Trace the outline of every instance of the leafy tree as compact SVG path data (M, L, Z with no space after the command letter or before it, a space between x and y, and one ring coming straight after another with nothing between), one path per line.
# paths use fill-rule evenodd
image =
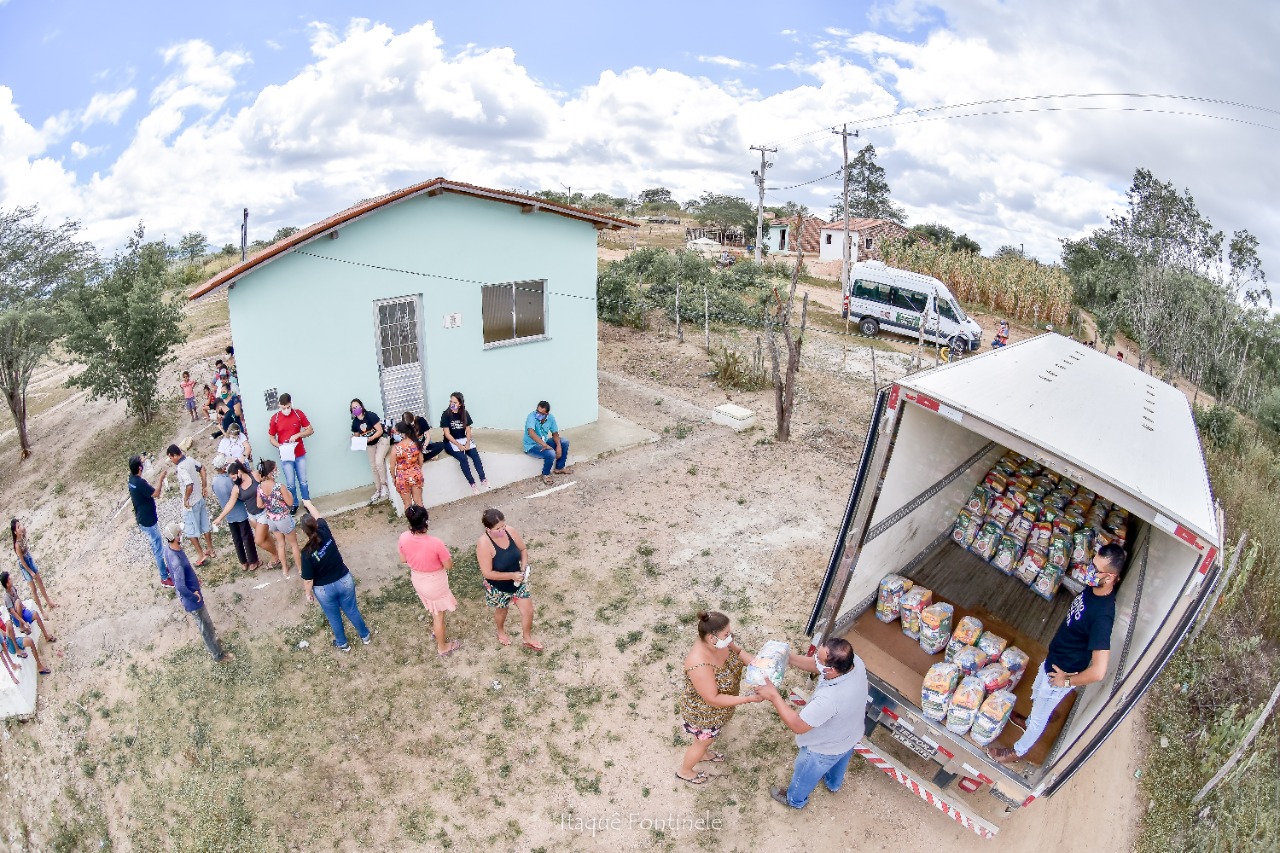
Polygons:
M187 339L180 326L183 314L181 298L165 292L166 257L163 242L144 242L144 229L141 222L123 252L116 254L105 273L73 290L67 299L64 320L67 335L65 345L73 360L85 368L67 383L88 389L91 397L126 401L130 412L148 424L160 407L158 384L160 372L171 359L173 348Z
M239 252L239 247L231 243L226 243L220 251L220 254L225 255L234 255Z
M669 205L676 204L671 192L666 187L659 187L642 190L637 196L637 201L642 205Z
M908 233L907 240L909 245L922 240L935 244L944 249L980 255L981 249L980 245L965 234L957 234L953 229L940 223L929 223L913 226Z
M766 212L779 219L795 218L800 211L801 207L795 201L787 201L783 205L765 208Z
M96 262L96 252L90 244L76 241L80 225L69 220L54 229L38 221L36 207L0 210L0 389L4 394L17 430L21 457L25 459L31 455L27 424L27 390L32 374L62 333L57 316L57 304L71 286L91 270Z
M1004 244L994 253L993 257L998 259L1007 257L1024 258L1025 254L1024 250L1020 247L1009 244Z
M858 152L854 159L846 166L849 178L849 202L850 216L882 219L905 224L905 211L891 201L890 190L884 170L876 161L876 152L873 145L868 144ZM832 207L833 218L844 219L843 192L838 194Z
M269 242L271 244L275 243L288 238L297 233L301 229L291 226L286 226L277 230Z
M754 232L757 217L755 208L741 197L704 192L698 200L691 211L701 224L717 228L739 228L746 232Z
M206 254L210 248L208 241L204 234L198 231L194 231L185 235L180 239L177 249L178 256L189 264L193 264Z

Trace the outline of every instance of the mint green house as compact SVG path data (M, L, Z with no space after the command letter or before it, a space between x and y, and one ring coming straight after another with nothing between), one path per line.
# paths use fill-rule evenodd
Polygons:
M189 296L192 301L227 288L231 329L248 434L259 458L277 458L265 432L279 394L286 392L311 421L316 434L306 440L309 482L314 497L372 483L367 455L350 451L349 400L358 398L392 424L404 410L424 415L435 428L452 392L461 390L478 427L518 430L540 399L549 401L562 429L594 422L598 416L596 306L597 230L631 227L629 222L535 198L436 178L359 204L299 232L211 279Z

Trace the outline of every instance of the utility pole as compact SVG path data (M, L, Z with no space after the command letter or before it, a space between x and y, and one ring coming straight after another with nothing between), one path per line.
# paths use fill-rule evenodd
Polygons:
M247 231L249 215L249 210L247 207L243 209L243 215L241 229L241 245L242 263L247 260L247 247L248 243L247 236Z
M851 243L849 201L848 139L851 135L857 138L858 130L849 133L846 122L840 130L832 130L833 134L842 136L842 163L843 209L844 233L843 238L841 279L842 289L842 299L847 300L849 293L849 279L851 256Z
M777 149L764 146L751 146L750 150L760 151L761 157L761 165L759 170L752 170L759 194L757 232L754 259L757 265L762 262L763 223L763 205L765 193L765 173L773 164L767 161L766 157L767 153L776 153Z

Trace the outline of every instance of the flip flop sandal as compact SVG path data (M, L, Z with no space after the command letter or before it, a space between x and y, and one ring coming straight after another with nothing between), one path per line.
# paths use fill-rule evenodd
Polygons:
M461 643L457 640L452 640L446 650L442 652L438 651L437 653L440 658L444 658L449 656L461 648Z
M210 558L201 558L200 560L192 563L192 567L202 567L208 564Z
M707 774L700 772L691 778L682 777L677 771L674 775L679 780L688 784L695 785L701 785L706 783L709 779Z
M51 675L52 671L48 668L39 670L39 674L45 676Z
M704 760L715 763L721 763L725 761L725 754L709 750L706 754L707 756Z
M528 642L523 642L522 645L527 648L535 652L540 653L544 651L544 647L543 646Z
M501 647L507 647L511 645L511 641L509 637L505 642L499 636L498 641Z

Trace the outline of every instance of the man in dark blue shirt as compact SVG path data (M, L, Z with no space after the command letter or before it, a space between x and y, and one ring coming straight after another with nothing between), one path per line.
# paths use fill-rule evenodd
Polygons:
M208 651L216 663L229 663L235 659L233 654L224 650L215 633L203 596L200 584L193 567L182 548L183 526L172 522L164 528L163 535L167 543L164 556L173 579L175 588L184 609L195 621Z
M1023 735L1012 748L991 747L986 751L992 759L1005 764L1014 763L1027 754L1044 731L1056 707L1073 689L1104 680L1107 672L1112 629L1115 616L1115 592L1126 558L1124 549L1111 542L1101 548L1086 571L1087 588L1073 600L1066 619L1051 641L1046 659L1038 671L1032 692L1032 707Z
M163 557L164 548L159 526L155 498L161 495L168 470L162 472L158 483L154 488L141 476L144 465L140 456L135 455L128 460L129 470L128 488L134 510L136 523L146 538L158 567L162 585L172 588L174 584Z

